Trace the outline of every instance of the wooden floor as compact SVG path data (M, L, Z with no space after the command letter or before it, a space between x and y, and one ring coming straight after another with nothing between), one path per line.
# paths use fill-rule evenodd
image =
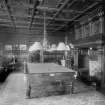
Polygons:
M22 73L12 73L14 74L10 74L5 82L5 83L0 85L0 105L105 105L105 96L102 94L96 91L95 88L91 87L92 86L87 86L79 81L77 79L76 81L74 87L75 85L74 91L75 93L71 95L72 94L68 95L54 96L38 98L28 99L25 98L26 94L26 88L25 84L26 86L24 79L24 74Z

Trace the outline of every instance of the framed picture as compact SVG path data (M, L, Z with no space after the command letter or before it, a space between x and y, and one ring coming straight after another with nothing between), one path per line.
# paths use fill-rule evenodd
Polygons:
M12 50L12 45L5 45L4 49L7 50Z

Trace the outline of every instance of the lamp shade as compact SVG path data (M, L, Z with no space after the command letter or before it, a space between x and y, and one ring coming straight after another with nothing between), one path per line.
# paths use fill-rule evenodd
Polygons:
M35 51L43 49L42 48L41 43L39 42L35 42L33 45L34 52Z
M52 51L56 51L57 49L56 44L52 44L51 47L48 48L47 51L52 52Z
M66 47L64 43L62 42L61 41L58 45L57 50L60 51L65 51L66 49Z
M49 50L54 51L57 49L56 44L52 44L51 47L52 48Z
M39 42L35 42L29 49L29 51L35 51L43 49L42 48L41 43Z
M74 48L74 45L71 43L69 44L71 48Z
M29 47L29 52L32 52L33 50L32 46Z
M66 45L66 51L70 51L70 49L69 45Z

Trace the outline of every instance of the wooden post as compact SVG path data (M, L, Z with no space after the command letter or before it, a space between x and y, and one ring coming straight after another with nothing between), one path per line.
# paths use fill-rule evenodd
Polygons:
M28 62L24 61L24 73L28 73L28 70L27 63Z
M105 44L103 47L103 74L102 83L102 87L105 87Z
M77 70L78 70L78 48L75 48L74 51L74 69Z
M102 48L100 52L101 56L100 54L101 64L102 76L101 82L101 86L102 88L105 87L105 45L103 46L102 47Z
M44 61L44 51L43 47L40 51L40 62L43 63Z
M101 83L100 82L100 87L98 88L100 88L104 87L105 83L105 46L99 46L97 47L98 51L98 60L100 68L100 73L102 73L98 75Z
M28 62L24 61L24 73L25 73L24 75L25 87L26 94L26 98L31 98L31 94L30 96L31 92L31 86L29 80L29 75L28 70L27 63Z
M86 37L83 35L85 34L84 31L84 25L85 24L81 23L82 33L82 38Z
M102 35L104 32L104 20L103 11L98 14L99 15L100 27L99 28L101 29L99 30Z
M92 22L90 17L89 22L89 30L90 28L89 32L89 36L92 36L93 35L92 28Z

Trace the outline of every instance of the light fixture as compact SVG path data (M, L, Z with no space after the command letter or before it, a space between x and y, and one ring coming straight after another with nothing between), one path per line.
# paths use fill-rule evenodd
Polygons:
M71 42L69 45L70 45L70 49L71 47L73 50L74 46Z
M42 47L40 42L35 42L29 49L30 53L31 52L39 50L42 50Z
M73 50L74 46L71 42L69 45L70 45L70 49L71 47Z
M56 51L57 49L56 44L52 44L50 50L51 51Z
M66 45L66 51L70 51L70 49L69 45Z
M65 46L64 42L61 42L58 44L57 51L65 51L66 49L66 44Z
M29 47L29 52L32 52L33 50L32 46Z
M42 50L42 47L40 42L35 42L33 46L33 47L35 51L38 50Z
M92 50L92 47L88 48L91 50Z

